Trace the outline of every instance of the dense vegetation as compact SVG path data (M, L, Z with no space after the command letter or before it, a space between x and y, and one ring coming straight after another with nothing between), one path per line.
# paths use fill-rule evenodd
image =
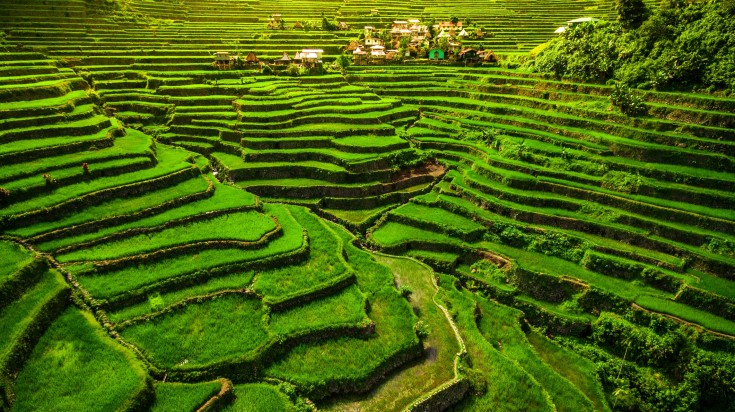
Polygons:
M663 90L677 89L681 90L704 89L710 92L717 90L726 95L735 92L735 4L731 1L696 1L664 0L653 11L649 11L641 1L638 7L627 1L618 1L618 20L582 24L562 33L560 37L549 42L538 55L532 65L539 72L552 74L556 77L598 82L615 80L635 88Z
M733 5L730 1L469 1L357 2L181 0L0 0L0 323L0 410L258 411L363 410L455 410L642 411L735 409L735 133ZM408 59L393 65L355 65L346 46L364 37L363 26L373 25L387 33L392 21L409 19L462 25L471 33L460 46L494 50L501 58L499 66ZM307 48L324 49L322 70L247 62L250 51L264 61ZM212 64L213 51L239 53L233 66L221 71ZM550 42L556 28L582 16L602 21L571 27Z

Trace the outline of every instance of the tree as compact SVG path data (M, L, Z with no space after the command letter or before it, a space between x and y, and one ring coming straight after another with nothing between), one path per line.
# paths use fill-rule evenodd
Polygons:
M321 26L323 30L328 31L334 31L338 28L336 24L329 21L326 16L322 12L322 21Z
M625 29L637 29L649 16L649 12L643 0L615 0L615 8L618 15L618 20Z
M450 18L450 22L455 25L459 22L459 18L455 16L453 16Z
M346 74L346 69L349 67L350 63L350 59L345 55L343 54L338 56L335 60L335 64L339 67L343 74Z

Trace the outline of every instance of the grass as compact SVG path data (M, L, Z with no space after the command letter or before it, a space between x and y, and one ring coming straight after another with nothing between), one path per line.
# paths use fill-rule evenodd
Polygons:
M155 317L149 322L138 323L124 329L121 333L124 338L142 349L153 363L168 368L178 367L191 368L203 367L214 363L248 356L254 350L268 341L269 335L263 324L262 318L264 313L260 301L240 295L229 295L199 303L194 303L172 313Z
M450 308L450 312L455 318L473 364L464 366L472 369L476 387L485 392L480 395L467 397L453 409L459 411L489 410L508 411L552 411L554 407L550 397L540 384L515 361L507 357L492 343L487 341L479 329L474 318L475 296L469 292L456 290L452 284L452 278L443 275L441 279L442 293L442 300Z
M345 382L353 382L365 379L389 357L398 351L417 344L418 340L413 331L413 325L416 319L407 303L393 286L392 277L389 270L375 262L371 255L356 248L346 242L347 255L356 272L359 287L367 294L370 304L369 316L376 324L375 335L367 340L343 337L318 343L297 345L289 354L266 369L266 376L284 379L304 387L323 386L330 381ZM340 228L329 224L344 241L348 242L351 236Z
M33 256L19 245L9 241L0 240L0 256L2 256L2 265L0 265L0 281L1 281L28 264L33 260Z
M237 273L221 277L214 278L203 281L195 286L166 293L160 293L156 292L149 295L147 301L122 308L113 312L108 313L109 319L113 322L118 322L151 313L181 301L187 298L195 296L201 296L224 290L243 289L250 285L255 275L254 271L249 271L244 273Z
M333 209L322 209L325 211L335 216L340 219L357 224L360 224L366 221L370 218L388 209L393 208L396 204L387 204L389 205L382 206L372 209L357 209L353 210Z
M246 262L290 252L302 247L303 239L301 228L284 206L275 205L264 208L267 214L275 216L283 226L284 234L270 242L263 248L250 250L230 249L203 250L195 254L169 258L133 266L129 266L98 276L82 276L81 282L87 290L95 296L101 298L109 297L147 285L197 271L238 263ZM74 267L70 265L69 270L75 271L86 268L85 266Z
M2 215L18 214L52 206L71 199L96 191L156 178L191 167L191 164L184 162L188 155L186 151L159 145L157 154L159 163L154 168L108 177L101 178L69 185L58 188L51 193L22 202L12 204L4 209Z
M461 243L458 239L445 235L394 222L389 221L380 227L372 233L372 239L382 246L393 246L417 240L449 244L457 244Z
M74 166L81 168L81 164L85 162L93 165L95 162L133 155L150 155L152 141L151 137L136 131L131 131L127 136L115 138L113 146L94 151L94 150L47 156L36 159L28 160L4 166L0 174L3 180L39 175L46 171L52 172L59 168Z
M221 410L224 412L259 412L263 411L274 412L296 412L296 408L287 396L279 391L276 387L267 384L256 383L235 385L233 390L236 397L235 403L226 406Z
M307 291L317 290L334 282L335 279L343 278L350 272L341 256L342 244L340 239L321 222L319 218L299 207L290 207L291 214L295 217L299 224L309 232L310 248L309 259L302 264L288 267L265 271L258 274L254 284L254 289L268 301L279 301L291 296L297 295Z
M470 231L485 228L476 222L467 218L452 213L443 209L425 206L417 203L410 202L392 211L393 214L414 218L420 221L427 221L442 226L449 226L464 231Z
M477 321L479 329L486 340L492 344L506 357L516 362L538 382L548 393L554 405L558 411L570 411L593 410L593 404L576 386L552 369L548 364L544 363L540 356L535 352L520 327L523 314L519 311L478 297L476 300L481 310L481 315Z
M207 187L207 180L200 178L186 180L179 184L167 187L157 191L148 192L140 196L135 196L128 198L118 198L97 206L87 208L65 218L50 222L40 222L36 224L25 226L9 232L20 236L34 236L46 232L114 216L121 216L139 211L194 193L203 192Z
M433 283L433 270L410 259L390 257L386 255L373 255L377 262L390 268L399 287L405 286L411 288L410 304L417 309L419 319L427 324L430 331L428 337L424 339L426 357L409 365L392 375L390 379L366 395L338 397L326 401L318 406L320 410L401 410L416 399L454 377L454 360L459 349L459 345L447 318L436 305L433 299L438 290Z
M38 283L27 291L18 299L4 306L0 312L0 365L4 365L18 344L24 345L24 335L33 324L36 318L43 316L46 310L45 305L59 295L67 286L60 274L55 271L44 272Z
M191 384L170 382L159 382L155 384L155 401L151 408L151 412L184 411L194 411L205 403L209 398L218 393L223 383L218 381Z
M705 311L701 310L667 299L657 296L645 295L641 295L634 301L639 305L652 311L674 316L701 326L712 331L723 333L728 335L735 336L735 322L720 317Z
M558 258L527 251L496 243L482 242L482 247L512 258L516 263L529 270L556 276L568 276L573 277L602 289L606 290L628 300L634 300L641 295L646 294L657 296L665 296L664 292L645 286L640 286L633 283L616 278L602 275L585 269L571 262Z
M276 222L267 216L255 211L233 213L169 228L159 231L106 242L92 247L58 255L57 259L61 262L67 262L85 260L104 260L145 253L190 243L218 240L230 240L242 242L254 242L260 239L266 234L276 229Z
M355 285L346 288L337 294L323 298L295 307L283 312L271 313L268 325L268 329L275 334L282 336L292 335L304 331L308 331L343 325L346 326L359 325L370 321L365 312L366 304L366 297Z
M75 244L85 242L118 232L130 229L159 226L173 220L213 211L254 205L255 197L251 194L234 187L216 182L213 178L209 178L214 185L215 191L213 196L194 202L186 203L180 206L150 216L125 223L105 227L91 233L83 233L41 243L38 245L40 249L48 251ZM152 199L138 202L143 205L148 202L157 203L162 200L158 191L147 193ZM100 207L105 207L106 203Z
M149 385L149 378L141 362L132 354L107 336L97 324L92 315L73 307L66 310L49 328L33 351L22 372L18 375L15 386L16 398L14 411L60 411L79 410L81 405L88 410L114 410L123 409L132 401L133 397Z
M575 353L556 344L537 332L531 331L527 336L528 341L541 359L558 373L582 391L592 402L596 411L609 411L610 409L605 397L603 389L598 379L595 365L589 360Z

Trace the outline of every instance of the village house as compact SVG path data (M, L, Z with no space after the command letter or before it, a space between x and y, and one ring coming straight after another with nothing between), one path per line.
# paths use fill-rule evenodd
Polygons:
M370 58L371 62L376 63L382 62L386 59L385 47L381 45L373 45L375 46L371 46Z
M235 62L235 56L232 56L229 52L223 51L218 51L213 54L214 59L212 65L220 70L227 70L232 69Z
M302 49L301 54L301 62L304 67L316 67L322 63L321 57L322 59L323 49Z
M569 29L571 29L583 23L589 23L587 22L595 23L601 20L597 18L587 17L583 17L585 18L580 18L567 21L567 25L559 27L555 30L555 34L560 34L564 32Z
M281 58L274 60L273 63L280 66L286 66L292 62L290 61L292 61L287 52L284 52Z
M353 63L356 65L364 65L368 63L368 59L367 52L358 47L353 52Z
M364 43L366 47L379 46L383 46L383 41L380 39L376 37L371 37L373 38L366 38Z
M252 65L259 64L259 60L255 54L254 52L249 52L245 59L247 63Z
M274 13L269 17L268 21L267 28L272 29L284 29L284 22L280 13Z

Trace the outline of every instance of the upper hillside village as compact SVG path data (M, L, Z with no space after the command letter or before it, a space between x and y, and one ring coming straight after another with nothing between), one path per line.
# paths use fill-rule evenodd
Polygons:
M471 28L470 20L462 22L456 16L447 21L424 24L418 19L395 20L387 28L379 29L374 26L364 26L357 39L350 40L343 48L345 54L339 60L339 64L345 64L343 59L355 65L377 65L402 63L411 60L415 62L456 63L472 66L484 64L496 65L500 62L492 50L483 48L463 47L462 43L464 39L480 40L493 37L492 33L486 34L481 27L475 26ZM252 51L246 55L223 51L216 52L213 65L220 69L242 68L247 64L267 65L272 70L281 71L290 64L310 70L321 67L323 50L315 48L305 48L290 55L286 50L280 58L260 60ZM347 31L352 28L344 21L332 23L324 16L320 27L315 21L302 24L299 20L289 27L280 13L275 13L268 18L267 30L306 30L319 28L329 31ZM371 15L379 15L378 9L371 9Z
M735 0L236 0L0 0L0 412L358 412L632 412L735 411Z

